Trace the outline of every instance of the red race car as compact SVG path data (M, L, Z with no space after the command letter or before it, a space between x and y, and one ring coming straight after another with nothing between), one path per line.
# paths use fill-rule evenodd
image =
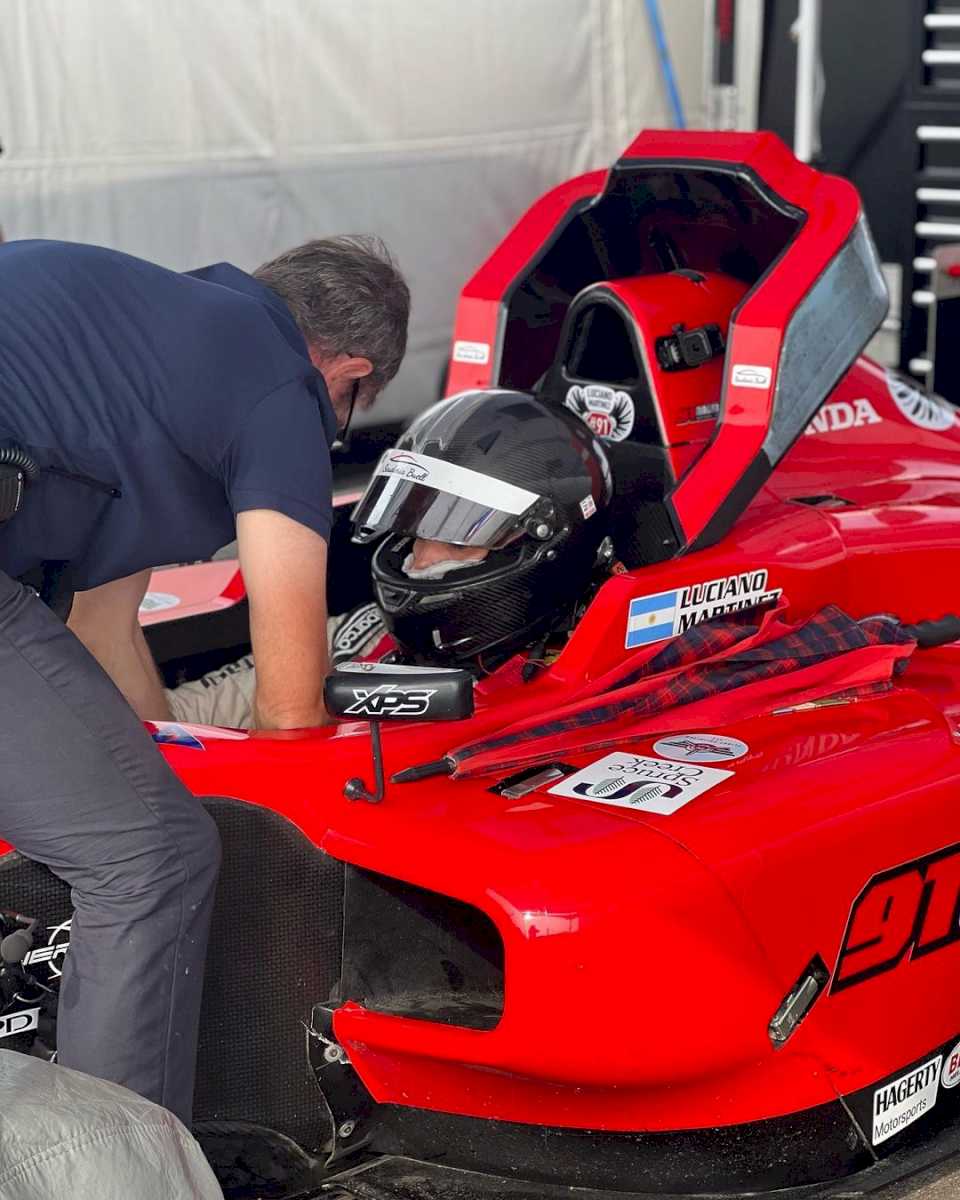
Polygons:
M197 1101L198 1131L229 1196L413 1198L689 1195L859 1196L960 1146L960 827L952 814L960 780L960 626L948 617L960 583L960 422L951 406L859 355L887 310L879 264L853 187L800 163L771 135L643 132L613 167L561 185L534 205L463 290L451 356L448 393L495 388L531 395L580 418L611 453L620 569L590 593L560 651L535 665L513 656L484 678L420 656L415 672L369 662L330 676L327 704L345 720L335 727L275 734L179 725L154 729L171 765L216 817L225 841L205 994ZM11 850L0 861L0 908L25 915L1 970L0 1046L46 1052L53 1046L56 982L69 939L70 898L63 883ZM229 563L157 576L150 622L160 658L177 665L200 649L229 654L242 645L242 586Z

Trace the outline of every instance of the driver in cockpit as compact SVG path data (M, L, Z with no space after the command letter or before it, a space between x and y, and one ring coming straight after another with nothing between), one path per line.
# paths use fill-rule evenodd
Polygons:
M380 540L371 562L375 602L330 620L331 663L366 658L468 668L487 676L515 656L525 654L533 671L564 641L592 590L612 569L614 557L608 522L613 486L605 449L586 424L567 410L525 393L499 389L464 393L441 402L421 414L392 450L385 453L353 515L356 541ZM244 727L251 723L255 673L253 659L247 658L167 693L176 721Z

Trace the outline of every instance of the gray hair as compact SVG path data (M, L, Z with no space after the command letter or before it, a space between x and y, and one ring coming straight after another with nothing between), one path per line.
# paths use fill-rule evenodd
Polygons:
M364 381L363 394L367 404L397 372L405 352L410 303L409 289L383 240L369 235L342 235L310 241L286 252L258 268L253 275L280 296L288 306L307 343L323 355L331 357L342 354L368 358L374 367L371 375Z

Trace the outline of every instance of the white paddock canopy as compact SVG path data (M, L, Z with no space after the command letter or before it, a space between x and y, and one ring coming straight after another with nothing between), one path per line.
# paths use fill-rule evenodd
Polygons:
M378 420L409 413L435 397L458 291L467 277L535 197L567 176L611 162L641 127L670 125L667 95L645 5L638 0L162 0L0 0L0 224L7 238L46 237L102 243L181 270L223 259L247 269L306 238L336 232L374 231L394 248L411 283L414 301L410 353L400 376L377 410ZM660 0L664 23L688 123L703 125L705 0Z

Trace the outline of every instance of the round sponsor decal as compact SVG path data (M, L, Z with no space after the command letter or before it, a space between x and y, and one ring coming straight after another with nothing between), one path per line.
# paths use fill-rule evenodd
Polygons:
M741 740L727 736L702 733L672 735L655 741L653 749L655 753L669 759L694 762L727 762L743 757L749 750L748 745Z
M942 432L953 427L956 423L956 410L941 397L933 393L925 393L909 381L893 372L888 370L886 376L890 396L903 416L913 424L926 430Z
M172 594L161 592L147 592L144 596L139 609L141 613L151 613L174 608L180 605L181 601L180 597Z
M633 430L635 419L635 408L633 400L627 393L602 385L574 385L569 389L565 401L565 406L583 420L598 437L611 441L621 441L627 438Z
M958 1043L944 1061L941 1080L943 1088L951 1089L960 1084L960 1043Z

